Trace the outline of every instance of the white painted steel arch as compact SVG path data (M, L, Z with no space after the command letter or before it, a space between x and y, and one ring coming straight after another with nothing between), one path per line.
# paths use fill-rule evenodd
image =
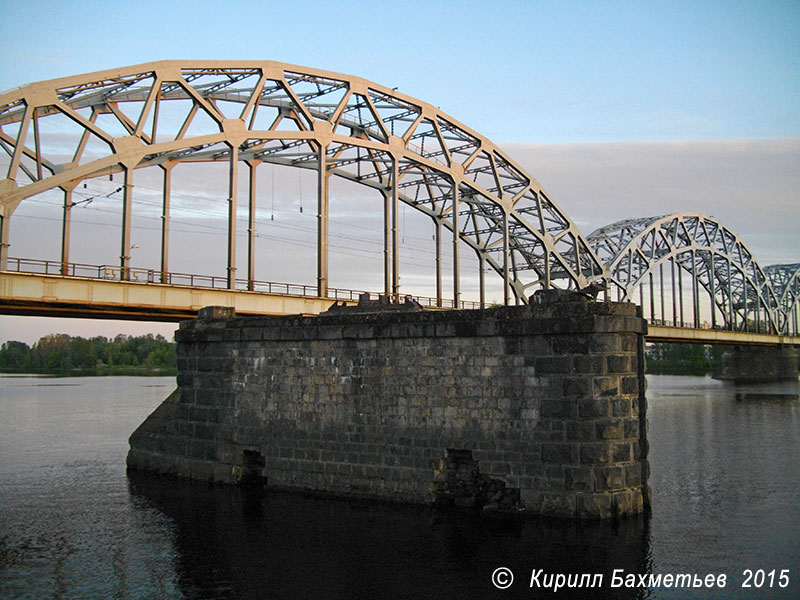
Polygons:
M165 228L168 224L169 173L180 162L218 161L229 164L228 286L235 287L235 227L237 170L243 162L250 168L252 193L257 166L265 161L318 171L318 295L326 295L328 275L327 255L328 175L335 175L376 189L384 196L385 292L399 294L397 219L399 201L427 214L434 221L438 247L442 227L458 234L453 236L453 288L456 301L459 296L459 240L475 251L479 260L482 292L484 262L503 277L506 303L512 294L524 302L533 287L580 288L603 274L601 264L573 221L549 198L537 181L486 138L427 103L357 77L269 61L162 61L30 84L0 95L0 146L11 162L0 185L3 266L7 257L9 219L21 201L48 189L61 188L65 193L63 263L68 263L68 219L72 189L86 179L123 171L125 178L120 266L123 274L128 272L133 173L138 167L159 166L164 169ZM57 118L80 130L67 161L42 139L41 126ZM162 244L162 274L167 270L166 232ZM252 282L254 257L251 237L248 280ZM441 299L441 270L437 254L437 296Z

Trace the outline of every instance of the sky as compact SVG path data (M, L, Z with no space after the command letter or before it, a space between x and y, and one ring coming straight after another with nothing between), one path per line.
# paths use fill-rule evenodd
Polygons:
M713 215L741 236L762 265L800 261L798 192L800 173L800 2L469 2L173 2L0 2L0 91L35 81L164 59L269 59L360 76L430 103L494 141L532 174L585 233L621 218L684 211ZM61 332L82 335L171 331L173 326L0 316L0 342L15 338L31 343L46 333Z

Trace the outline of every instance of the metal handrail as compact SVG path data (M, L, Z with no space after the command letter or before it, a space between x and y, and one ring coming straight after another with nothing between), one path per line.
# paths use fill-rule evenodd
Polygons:
M118 265L95 265L80 263L66 263L51 260L8 257L7 262L7 271L120 281L163 284L184 287L208 287L216 289L229 289L227 277L177 272L163 272L158 269L151 269L136 267L127 267L128 278L123 277L125 269ZM235 290L318 298L318 286L302 284L242 279L235 279ZM357 301L361 295L368 292L343 288L328 288L326 298L334 300ZM424 306L431 307L454 308L454 300L411 295L402 296L410 297ZM459 309L476 309L481 307L480 302L466 301L459 301ZM376 297L380 295L372 292L369 296Z

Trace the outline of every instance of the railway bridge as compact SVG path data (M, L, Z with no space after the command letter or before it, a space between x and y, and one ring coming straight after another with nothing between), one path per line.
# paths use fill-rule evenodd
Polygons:
M584 235L535 178L487 138L428 103L358 77L270 61L162 61L29 84L0 94L0 313L177 321L195 315L203 305L228 305L243 314L316 314L337 301L354 302L364 290L399 298L409 295L434 308L478 308L488 306L487 289L493 290L500 304L522 304L538 289L582 289L594 283L603 289L597 299L636 302L650 323L648 339L780 346L800 343L800 263L761 267L740 237L712 217L691 213L627 219ZM370 257L383 265L368 287L330 285L332 276L342 281L360 269L346 259L332 271L331 254L337 247L330 226L358 228L371 242ZM302 281L275 282L271 268L303 259L315 261ZM428 244L410 260L401 255L404 237L424 229ZM205 219L224 241L208 256L197 220ZM332 186L356 197L344 211L331 211ZM416 288L415 264L431 268L431 281ZM312 227L274 216L282 210L303 214ZM296 172L299 194L287 200L285 184ZM257 246L273 236L279 248L266 255ZM101 240L115 238L113 250ZM411 283L401 285L401 269ZM173 266L178 253L183 269Z

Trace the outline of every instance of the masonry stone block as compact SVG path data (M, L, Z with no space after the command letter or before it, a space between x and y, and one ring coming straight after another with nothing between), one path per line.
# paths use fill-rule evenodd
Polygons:
M621 378L621 393L623 394L634 395L638 393L639 389L639 378L635 376L629 376Z
M581 493L577 494L577 517L584 519L603 519L615 516L612 503L612 494L605 492L601 493Z
M573 464L577 462L577 452L572 444L560 443L542 443L541 455L544 463L552 463L562 465Z
M578 416L582 419L602 419L608 417L610 414L610 403L608 398L597 398L591 396L578 399Z
M630 355L624 354L612 354L606 356L607 368L609 373L630 373L630 362L631 358Z
M631 399L627 398L614 398L612 401L612 417L628 417L632 416L631 411Z
M620 347L620 334L604 333L598 333L592 336L590 344L590 348L592 352L602 353L615 352L619 351Z
M612 462L615 463L628 465L633 459L632 443L628 442L624 442L622 443L614 444L612 447Z
M575 373L587 373L602 374L603 372L604 360L602 355L586 354L588 355L577 355L572 357L573 369Z
M571 357L567 356L544 356L536 359L535 364L535 369L537 374L540 375L571 373Z
M565 467L565 484L567 491L594 491L594 470L592 467L581 466L577 467Z
M595 491L616 491L625 489L625 472L623 466L610 466L606 467L599 467L595 469Z
M596 442L592 443L582 443L580 446L580 462L586 464L606 464L610 462L611 448L610 444L605 442Z
M604 376L593 378L593 391L595 397L616 396L619 390L619 381L617 377L611 377Z
M615 440L625 438L625 422L618 419L596 421L596 438L599 440Z
M565 377L563 380L563 396L569 397L570 396L586 397L590 394L591 380L585 377Z
M595 426L594 421L571 421L566 424L566 439L570 441L590 441L595 439Z
M631 488L631 489L640 487L642 483L642 465L638 461L624 465L626 487Z

